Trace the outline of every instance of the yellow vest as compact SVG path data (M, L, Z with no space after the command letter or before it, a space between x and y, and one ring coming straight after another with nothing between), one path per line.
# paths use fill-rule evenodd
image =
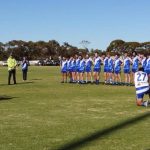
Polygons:
M9 57L7 61L8 69L9 70L15 69L15 68L17 65L17 63L15 59L11 57Z

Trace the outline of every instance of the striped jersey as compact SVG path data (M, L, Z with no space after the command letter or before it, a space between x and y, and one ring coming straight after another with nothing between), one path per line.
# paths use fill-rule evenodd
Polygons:
M135 77L134 82L135 82L136 94L140 94L145 92L149 90L150 86L149 88L148 76L147 73L140 71L139 71L135 73Z

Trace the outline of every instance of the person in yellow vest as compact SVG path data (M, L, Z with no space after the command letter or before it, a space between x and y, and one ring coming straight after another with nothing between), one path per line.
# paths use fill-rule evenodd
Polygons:
M13 74L13 80L15 85L16 83L16 69L17 63L14 57L13 58L13 54L11 53L7 61L8 69L8 74L9 72L8 79L8 85L10 85L11 77Z

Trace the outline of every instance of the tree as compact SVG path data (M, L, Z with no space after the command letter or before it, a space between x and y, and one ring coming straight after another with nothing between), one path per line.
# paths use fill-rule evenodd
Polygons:
M79 43L81 44L83 48L88 50L88 45L92 42L90 42L86 40L83 40Z

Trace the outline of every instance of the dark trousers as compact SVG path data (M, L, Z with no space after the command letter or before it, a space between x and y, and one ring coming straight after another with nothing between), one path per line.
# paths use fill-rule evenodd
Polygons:
M23 76L23 80L27 80L27 70L22 70Z
M16 83L16 69L12 69L14 70L9 70L8 81L9 86L10 84L12 74L13 76L13 80L15 85Z

